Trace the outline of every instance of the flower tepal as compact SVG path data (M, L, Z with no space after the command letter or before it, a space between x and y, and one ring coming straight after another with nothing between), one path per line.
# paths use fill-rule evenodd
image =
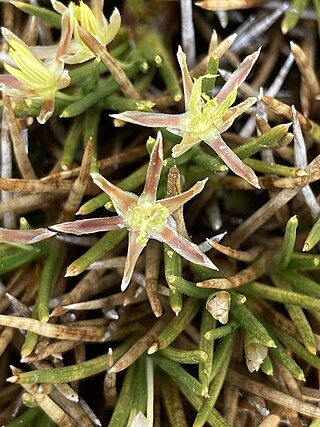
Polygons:
M111 199L118 215L114 217L87 219L59 224L51 227L54 231L76 234L85 234L116 229L127 228L129 232L129 240L128 249L121 289L124 290L129 285L137 259L149 240L154 239L166 243L174 250L187 260L214 269L218 269L206 255L201 252L198 246L183 237L176 231L174 219L170 215L200 192L204 187L206 180L197 182L193 187L183 193L173 197L159 200L156 199L163 159L162 136L159 132L151 154L144 189L140 197L116 187L98 173L91 173L93 180Z

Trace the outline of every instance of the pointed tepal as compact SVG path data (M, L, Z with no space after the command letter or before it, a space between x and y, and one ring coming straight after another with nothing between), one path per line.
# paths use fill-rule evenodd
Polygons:
M15 230L0 228L0 242L3 242L15 244L33 244L49 238L55 235L56 233L48 230L44 228L35 229L31 230Z
M220 103L227 97L230 92L237 88L245 81L249 74L253 66L257 60L260 54L261 46L257 51L248 56L242 61L238 67L233 73L216 96L215 99Z

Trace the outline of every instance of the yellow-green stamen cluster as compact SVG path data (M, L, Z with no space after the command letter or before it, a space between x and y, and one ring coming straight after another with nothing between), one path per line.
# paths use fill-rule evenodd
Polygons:
M130 210L126 215L126 222L128 226L131 230L139 232L137 239L137 243L142 246L146 246L147 242L151 235L156 233L164 226L169 215L169 212L167 208L159 203L152 204L144 203L143 204L139 204Z
M215 98L209 99L206 95L202 93L202 83L205 78L212 78L212 74L208 74L195 79L188 105L189 109L186 118L186 131L196 135L200 140L204 139L215 130L220 134L227 123L224 122L224 117L229 107L235 102L237 95L237 88L228 94L224 101L218 104ZM203 102L199 102L201 99Z
M40 94L51 88L56 88L57 84L57 76L28 50L22 43L19 43L15 40L10 40L10 49L9 54L20 69L15 68L8 64L4 64L4 66L8 72L28 87Z

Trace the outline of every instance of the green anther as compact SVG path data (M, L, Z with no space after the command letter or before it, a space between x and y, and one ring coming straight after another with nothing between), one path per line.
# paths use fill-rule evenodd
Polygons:
M135 230L140 232L137 238L137 243L144 247L147 243L150 235L155 234L164 226L169 215L169 212L167 208L159 203L152 204L146 203L142 203L129 210L125 217L126 224L130 229Z
M202 94L202 86L203 80L207 78L210 79L215 76L209 74L200 77L195 81L189 103L189 111L187 115L185 124L187 133L189 132L199 137L199 140L206 139L209 134L220 134L222 128L226 125L223 121L223 118L230 106L235 102L237 93L237 87L230 93L228 95L225 100L218 104L214 98L210 99L206 96ZM202 105L198 104L201 96L206 102Z
M235 101L237 96L237 87L235 87L233 91L231 91L223 101L212 112L212 108L216 104L215 100L212 104L213 99L208 101L204 106L203 110L205 115L209 117L209 112L211 109L212 117L212 122L213 126L216 123L220 128L219 133L221 133L224 127L228 121L228 117L226 118L225 116L228 110ZM211 77L213 76L208 76Z

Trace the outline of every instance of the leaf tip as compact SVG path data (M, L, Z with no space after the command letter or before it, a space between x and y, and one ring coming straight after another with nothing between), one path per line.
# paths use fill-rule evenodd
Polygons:
M67 268L66 272L65 277L70 277L77 276L81 272L78 267L72 264Z
M18 376L14 375L15 376L12 376L6 379L7 382L12 383L17 383L18 381Z

